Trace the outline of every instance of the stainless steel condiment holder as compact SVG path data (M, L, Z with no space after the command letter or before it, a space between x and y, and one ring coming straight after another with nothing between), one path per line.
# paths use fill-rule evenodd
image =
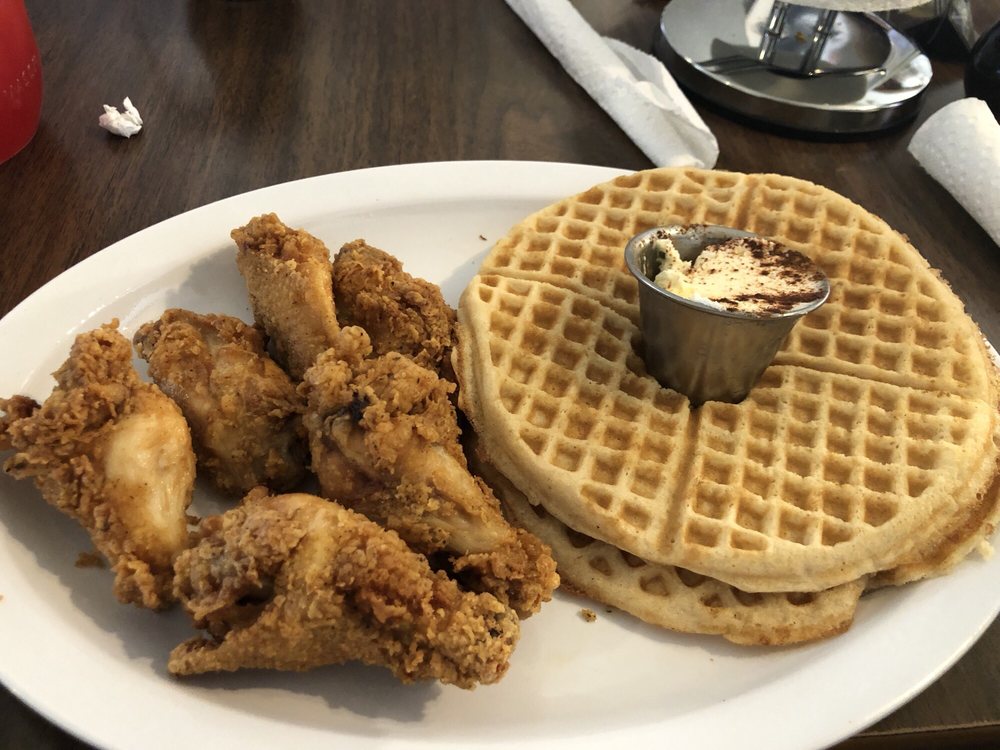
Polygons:
M644 343L644 357L647 370L663 385L685 394L695 406L711 400L738 402L745 398L764 370L769 366L790 330L801 317L822 305L829 295L829 283L824 276L824 290L821 298L785 313L765 316L716 309L664 290L652 282L662 266L655 240L669 237L683 260L694 260L706 246L734 238L754 238L755 234L723 226L696 225L652 228L633 237L625 247L625 263L638 281L641 326Z
M874 14L827 11L798 3L758 0L671 0L662 12L654 51L682 87L739 116L801 132L844 134L870 133L896 126L917 116L932 75L931 61L912 40Z

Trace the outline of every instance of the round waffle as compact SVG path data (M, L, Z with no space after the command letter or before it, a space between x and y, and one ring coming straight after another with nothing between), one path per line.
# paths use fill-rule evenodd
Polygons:
M679 566L752 592L817 591L881 571L883 582L899 583L946 569L991 530L997 516L998 396L996 372L979 331L954 294L905 238L856 204L822 187L790 177L664 168L624 176L541 210L516 226L496 245L461 298L460 339L455 356L463 405L496 467L567 526L654 563ZM692 223L719 224L761 233L809 256L831 277L831 300L799 323L748 398L738 404L709 402L693 410L685 397L656 383L645 371L641 356L636 282L624 267L623 248L629 236L654 226Z

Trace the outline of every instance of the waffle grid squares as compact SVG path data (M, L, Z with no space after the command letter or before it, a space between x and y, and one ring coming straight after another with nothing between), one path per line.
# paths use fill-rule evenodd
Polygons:
M821 373L772 368L752 397L763 409L742 412L727 404L709 403L695 416L704 445L698 450L691 514L698 516L694 533L703 547L711 536L720 544L726 543L724 534L706 532L705 520L722 522L736 532L754 532L799 544L836 544L853 538L858 522L873 527L881 526L900 512L900 497L916 498L934 482L934 471L946 461L939 446L899 431L893 443L878 442L863 429L866 416L889 408L897 411L893 426L907 424L898 418L905 412L962 420L973 416L961 402L943 404L923 393L889 394L887 388L864 384L860 392L841 380L833 381ZM825 451L819 452L796 434L816 435L810 425L818 420L829 424ZM791 385L793 396L782 401L766 389ZM776 441L785 446L782 465L774 466L775 453L771 447ZM851 484L860 490L849 495L837 490ZM732 435L743 432L742 454ZM743 416L752 427L744 431L740 429ZM776 470L783 480L775 480ZM736 467L743 468L737 478Z
M849 620L861 589L857 583L817 594L787 593L762 594L746 592L683 568L653 564L563 526L541 508L529 505L525 497L508 483L501 483L499 491L507 511L551 546L560 562L560 574L575 588L602 601L634 613L646 620L673 629L694 632L716 632L738 642L795 642L817 637Z
M622 488L644 500L653 500L663 477L663 457L670 448L647 423L644 430L639 420L644 401L660 389L649 379L635 374L637 360L628 342L637 333L633 325L602 306L579 298L563 290L540 285L528 286L499 279L486 297L497 302L492 325L505 333L504 340L491 340L492 360L508 374L499 390L503 407L523 421L520 437L531 451L562 470L587 476L594 502L605 509L621 513L625 522L642 527L649 525L650 511L637 502L620 506L610 500ZM660 400L650 416L654 427L673 429L670 407L677 405ZM573 411L558 408L559 399L578 400L585 408ZM620 457L634 446L638 449L636 460L626 468ZM550 335L558 327L562 337ZM614 488L614 492L601 491L601 487Z
M484 278L501 278L480 288L478 300L489 309L489 359L500 372L499 401L512 417L523 420L522 438L541 463L579 476L579 498L625 528L615 541L636 535L644 552L657 547L661 531L708 551L695 556L702 560L735 560L727 550L754 552L785 545L830 549L898 519L915 502L958 482L939 470L957 457L958 449L934 448L934 440L966 441L983 430L975 399L989 384L969 335L975 325L955 313L957 301L913 249L877 219L822 188L778 177L731 175L684 170L658 170L618 179L533 216L498 246L483 265ZM725 223L769 234L813 256L833 276L831 300L797 326L744 409L705 404L695 412L647 378L634 346L638 343L634 280L624 271L620 248L631 233L666 222ZM671 521L659 510L675 495L692 499Z

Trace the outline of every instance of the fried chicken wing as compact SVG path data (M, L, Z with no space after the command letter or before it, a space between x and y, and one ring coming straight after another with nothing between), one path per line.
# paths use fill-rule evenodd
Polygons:
M274 346L276 358L294 379L298 380L319 354L330 346L339 328L334 307L329 251L321 241L303 230L290 229L274 213L253 218L246 226L232 230L231 236L238 246L237 265L246 282L255 320L264 329Z
M4 401L6 442L17 452L6 461L5 470L16 478L33 478L46 500L82 524L115 571L115 592L119 600L158 609L172 602L172 559L189 544L186 511L191 499L196 465L188 428L177 406L155 386L141 382L132 366L130 343L119 333L115 322L77 337L67 360L54 375L58 384L43 405L33 409L29 399L18 397Z
M342 326L360 326L368 333L376 356L395 351L410 357L419 364L451 379L450 353L454 343L455 312L444 300L438 287L404 272L401 262L382 250L368 245L360 239L342 246L333 263L333 286L338 301L337 316Z
M520 630L516 614L488 594L464 593L442 573L436 573L394 533L345 508L315 496L300 494L269 496L265 490L253 490L240 507L201 522L196 545L177 558L175 591L199 627L207 630L210 638L195 638L175 648L167 664L172 674L183 675L250 668L298 670L355 660L387 667L404 682L433 678L465 688L496 682L505 672Z
M445 557L454 575L469 589L491 593L525 617L537 610L559 583L548 547L528 532L511 527L502 516L498 501L484 482L470 474L459 441L457 415L449 397L455 386L401 354L391 353L372 359L365 359L372 349L366 334L358 328L344 328L334 348L321 355L300 386L308 400L304 421L309 433L312 463L324 496L347 505L395 531L415 549L435 559Z
M302 400L288 375L266 355L263 334L236 318L220 315L200 315L183 309L169 309L158 320L142 326L133 339L138 352L149 364L149 373L159 387L179 405L191 429L200 472L204 471L223 492L242 495L261 484L277 491L293 489L306 475L307 454L304 429L301 422Z

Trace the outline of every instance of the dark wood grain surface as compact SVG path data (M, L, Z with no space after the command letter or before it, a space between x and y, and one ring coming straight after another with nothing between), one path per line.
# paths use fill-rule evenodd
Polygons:
M42 57L45 92L41 127L27 148L0 168L0 316L65 269L115 241L166 218L214 200L283 181L369 166L442 160L505 159L576 162L636 169L652 166L602 110L579 88L501 0L334 2L323 0L29 0L28 5ZM905 152L915 124L878 137L847 142L791 139L731 121L698 105L721 144L720 168L784 173L822 183L857 201L906 234L955 288L988 337L1000 342L1000 248ZM1000 738L1000 624L995 623L971 651L931 687L851 742L861 748L892 741L953 747L965 741L958 728L979 727L970 744ZM577 6L598 31L649 49L662 3L579 1ZM75 748L84 747L0 689L0 747ZM112 137L95 126L101 103L118 103L127 94L137 103L147 124L142 134L130 140ZM935 62L935 78L918 122L944 104L963 95L962 65ZM1000 18L1000 0L980 0L978 12Z

